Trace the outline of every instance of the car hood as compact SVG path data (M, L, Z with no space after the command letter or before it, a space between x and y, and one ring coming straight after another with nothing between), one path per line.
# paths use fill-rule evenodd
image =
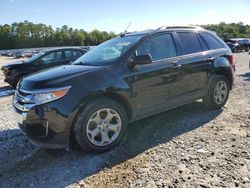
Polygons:
M62 66L39 72L23 78L18 87L24 90L32 91L33 90L37 89L52 88L64 86L68 84L69 84L70 80L81 76L82 75L100 68L99 66L93 66L73 65L69 65L65 66Z
M24 66L25 63L23 61L19 61L19 62L10 63L3 66L2 65L2 69L6 69L11 70L15 68Z

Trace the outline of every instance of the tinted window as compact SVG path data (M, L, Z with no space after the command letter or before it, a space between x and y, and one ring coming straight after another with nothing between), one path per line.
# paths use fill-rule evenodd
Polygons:
M161 35L155 36L154 37L147 39L138 47L137 52L136 50L137 55L141 55L150 54L152 57L153 61L155 61L172 57L176 56L176 52L174 42L171 34L165 34Z
M72 53L74 58L77 58L83 55L83 53L82 52L77 50L73 50Z
M66 59L76 59L82 55L80 52L81 51L75 50L67 50L66 49L65 54Z
M196 53L202 51L202 48L199 40L196 34L197 33L187 32L180 32L182 33L178 33L180 40L183 52L183 54L187 54Z
M201 36L205 41L209 48L210 49L216 49L223 48L222 44L215 38L211 35L207 33L200 33Z
M49 53L42 58L41 60L42 60L44 64L54 63L55 62L60 61L64 59L63 57L63 53L60 51L56 52L53 52Z
M67 50L66 52L65 50L65 55L66 59L70 59L73 58L73 55L71 50Z
M209 50L208 46L207 45L204 41L200 36L198 36L200 43L202 47L203 51L205 51Z

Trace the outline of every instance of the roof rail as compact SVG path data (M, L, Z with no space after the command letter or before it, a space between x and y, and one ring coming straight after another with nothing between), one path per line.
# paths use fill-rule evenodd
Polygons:
M158 30L167 29L204 29L202 27L193 25L187 26L164 26L166 25L162 26L156 29L158 32Z

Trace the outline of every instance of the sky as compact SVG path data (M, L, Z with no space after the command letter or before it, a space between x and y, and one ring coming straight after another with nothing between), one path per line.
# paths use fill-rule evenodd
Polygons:
M131 22L131 25L128 31L136 31L157 28L164 25L174 26L172 25L205 24L215 24L223 21L227 23L237 22L242 22L250 25L250 0L187 0L183 1L173 0L125 0L121 1L117 0L0 0L0 24L9 24L26 20L36 23L41 23L52 26L54 28L67 25L76 29L82 29L89 31L96 29L103 31L113 31L117 33L123 32Z

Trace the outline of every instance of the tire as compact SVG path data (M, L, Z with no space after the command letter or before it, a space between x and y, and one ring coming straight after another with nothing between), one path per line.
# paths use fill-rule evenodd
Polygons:
M78 114L74 124L74 133L75 139L78 144L85 152L96 153L100 153L109 150L115 146L119 144L125 135L127 127L128 121L127 115L124 109L120 104L115 101L109 99L103 98L99 98L91 101L83 110L83 111ZM109 114L109 116L106 115Z
M228 99L229 95L229 88L230 88L228 80L224 75L216 75L212 81L209 87L208 91L208 95L204 98L204 102L208 109L216 110L222 108L226 103Z
M245 50L247 53L250 49L250 47L247 47Z

